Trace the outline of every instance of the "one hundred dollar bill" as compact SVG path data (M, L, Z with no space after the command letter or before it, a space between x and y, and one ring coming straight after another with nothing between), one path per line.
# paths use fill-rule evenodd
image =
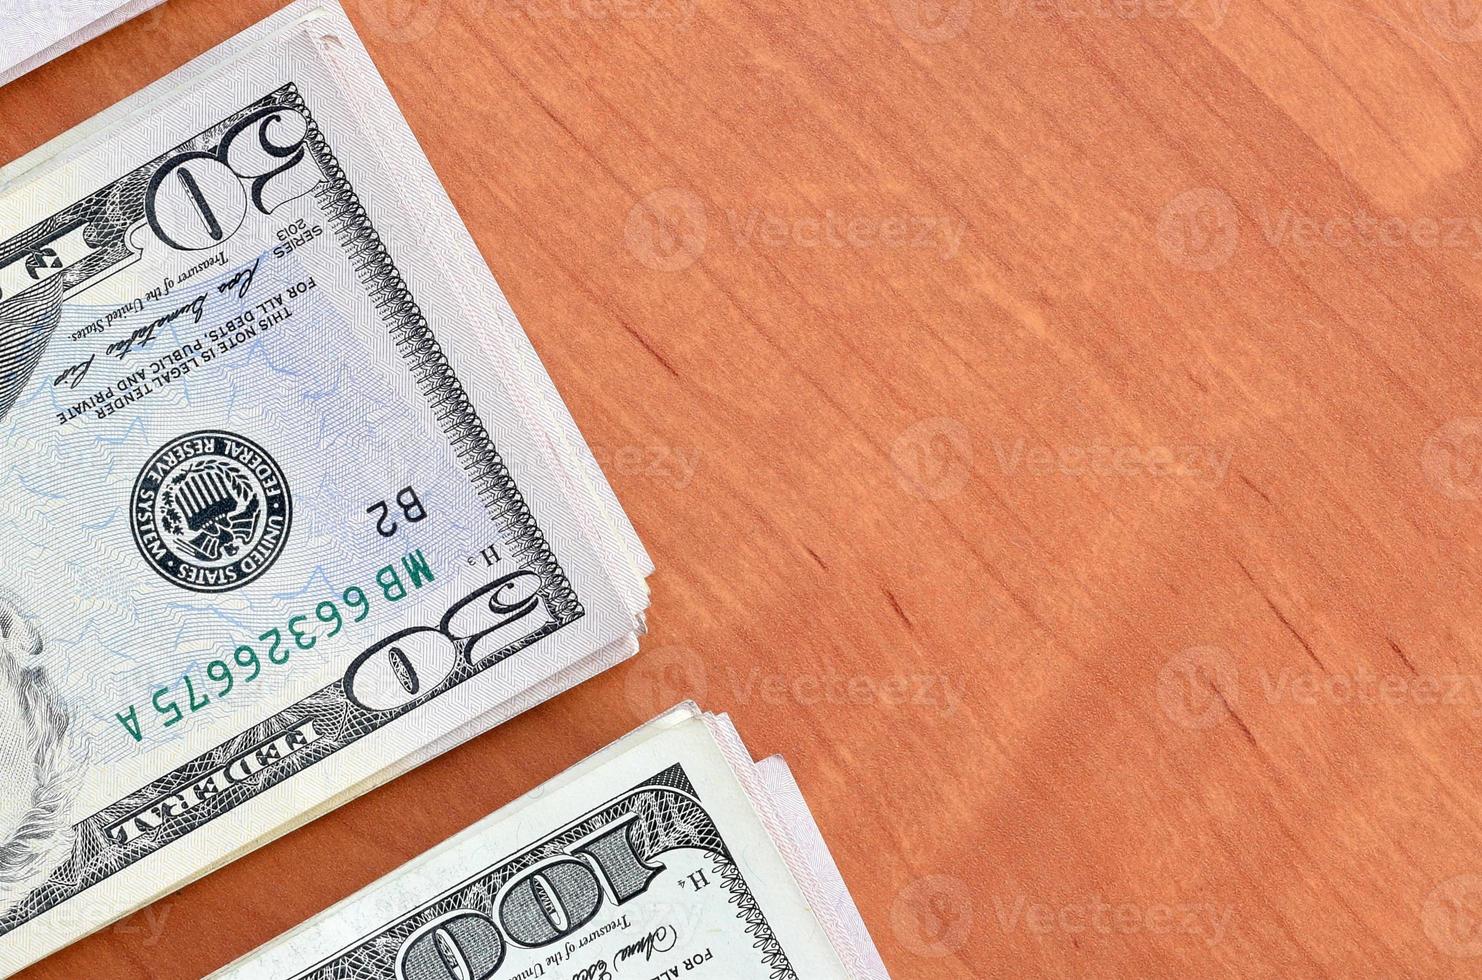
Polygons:
M888 976L789 774L779 759L753 764L728 719L682 705L315 918L214 974L212 980L656 980L875 980Z
M342 10L303 1L0 172L0 555L0 958L7 974L637 651L651 562Z

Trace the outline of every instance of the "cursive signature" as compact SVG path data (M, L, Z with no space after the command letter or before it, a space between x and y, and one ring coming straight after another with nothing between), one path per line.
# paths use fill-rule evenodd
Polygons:
M207 290L185 304L149 323L134 330L127 336L108 345L104 352L121 360L125 358L135 349L149 346L159 329L189 315L193 324L199 324L203 318L207 301L213 290ZM234 291L239 300L246 300L262 260L260 255L250 266L245 266L215 287L214 292L219 295ZM70 381L69 387L76 388L86 376L95 358L96 354L65 369L53 379L54 388Z
M638 941L621 947L614 956L614 964L620 964L642 952L645 961L650 960L655 953L669 952L677 942L677 932L672 926L662 925L650 932Z

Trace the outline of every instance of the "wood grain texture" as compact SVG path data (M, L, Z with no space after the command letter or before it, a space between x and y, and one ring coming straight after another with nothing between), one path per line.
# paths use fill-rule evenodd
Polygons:
M849 4L699 0L365 0L349 12L657 561L650 635L640 657L41 963L28 980L199 976L297 924L687 696L733 714L755 753L788 756L894 977L1451 976L1482 972L1482 774L1475 762L1482 721L1482 355L1474 338L1482 300L1482 213L1478 200L1482 25L1473 6L1429 0L1317 4L1223 0L865 0ZM14 158L265 16L276 0L175 0L0 91L0 158Z

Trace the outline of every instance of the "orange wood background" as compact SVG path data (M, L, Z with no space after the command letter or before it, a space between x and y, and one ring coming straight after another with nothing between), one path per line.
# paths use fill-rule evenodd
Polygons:
M55 956L24 975L31 979L198 977L294 926L687 696L734 715L756 754L786 754L894 977L1454 976L1482 974L1482 570L1481 211L1478 200L1482 9L1468 2L1232 0L739 0L364 0L349 12L657 560L650 634L640 657ZM0 90L0 158L12 159L268 14L276 0L174 1Z

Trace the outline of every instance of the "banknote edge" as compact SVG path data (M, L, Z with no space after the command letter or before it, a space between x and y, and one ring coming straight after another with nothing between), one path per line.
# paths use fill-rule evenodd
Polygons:
M329 220L339 219L342 250L391 332L409 367L420 364L434 381L418 384L494 524L510 531L521 547L519 566L538 571L548 586L543 590L552 621L455 676L406 708L382 713L378 724L328 749L321 748L277 767L229 805L149 842L154 846L85 881L64 879L86 842L107 846L96 836L84 842L82 831L89 826L99 830L189 786L247 748L257 746L295 728L294 713L337 690L346 701L341 680L322 688L102 809L76 826L79 842L68 860L31 894L0 912L0 937L54 908L125 868L204 827L216 819L420 707L585 615L584 609L474 407L332 148L294 83L288 82L131 171L0 244L3 253L32 237L30 229L66 227L63 215L101 197L130 175L157 167L173 154L253 111L275 105L301 112L308 124L308 140L326 179L315 192ZM461 416L454 435L434 394ZM54 888L58 892L25 909L41 892ZM205 758L216 760L193 773ZM106 277L87 277L88 286Z
M392 931L403 930L442 904L458 901L458 896L486 886L485 880L515 864L505 881L513 880L522 871L538 861L534 856L566 835L585 836L594 830L575 831L590 822L599 828L626 818L627 814L600 819L646 791L678 793L701 810L720 848L699 848L726 862L715 869L730 894L729 903L735 906L736 918L744 922L744 931L752 937L762 966L771 970L770 980L800 980L729 847L717 821L701 799L683 764L677 762L631 788L612 797L531 843L472 874L408 911L398 915L291 976L291 980L328 980L335 977L352 976L359 980L372 980L371 973L362 977L343 961L353 952L375 944ZM489 893L498 894L500 885ZM240 962L250 961L251 953Z

